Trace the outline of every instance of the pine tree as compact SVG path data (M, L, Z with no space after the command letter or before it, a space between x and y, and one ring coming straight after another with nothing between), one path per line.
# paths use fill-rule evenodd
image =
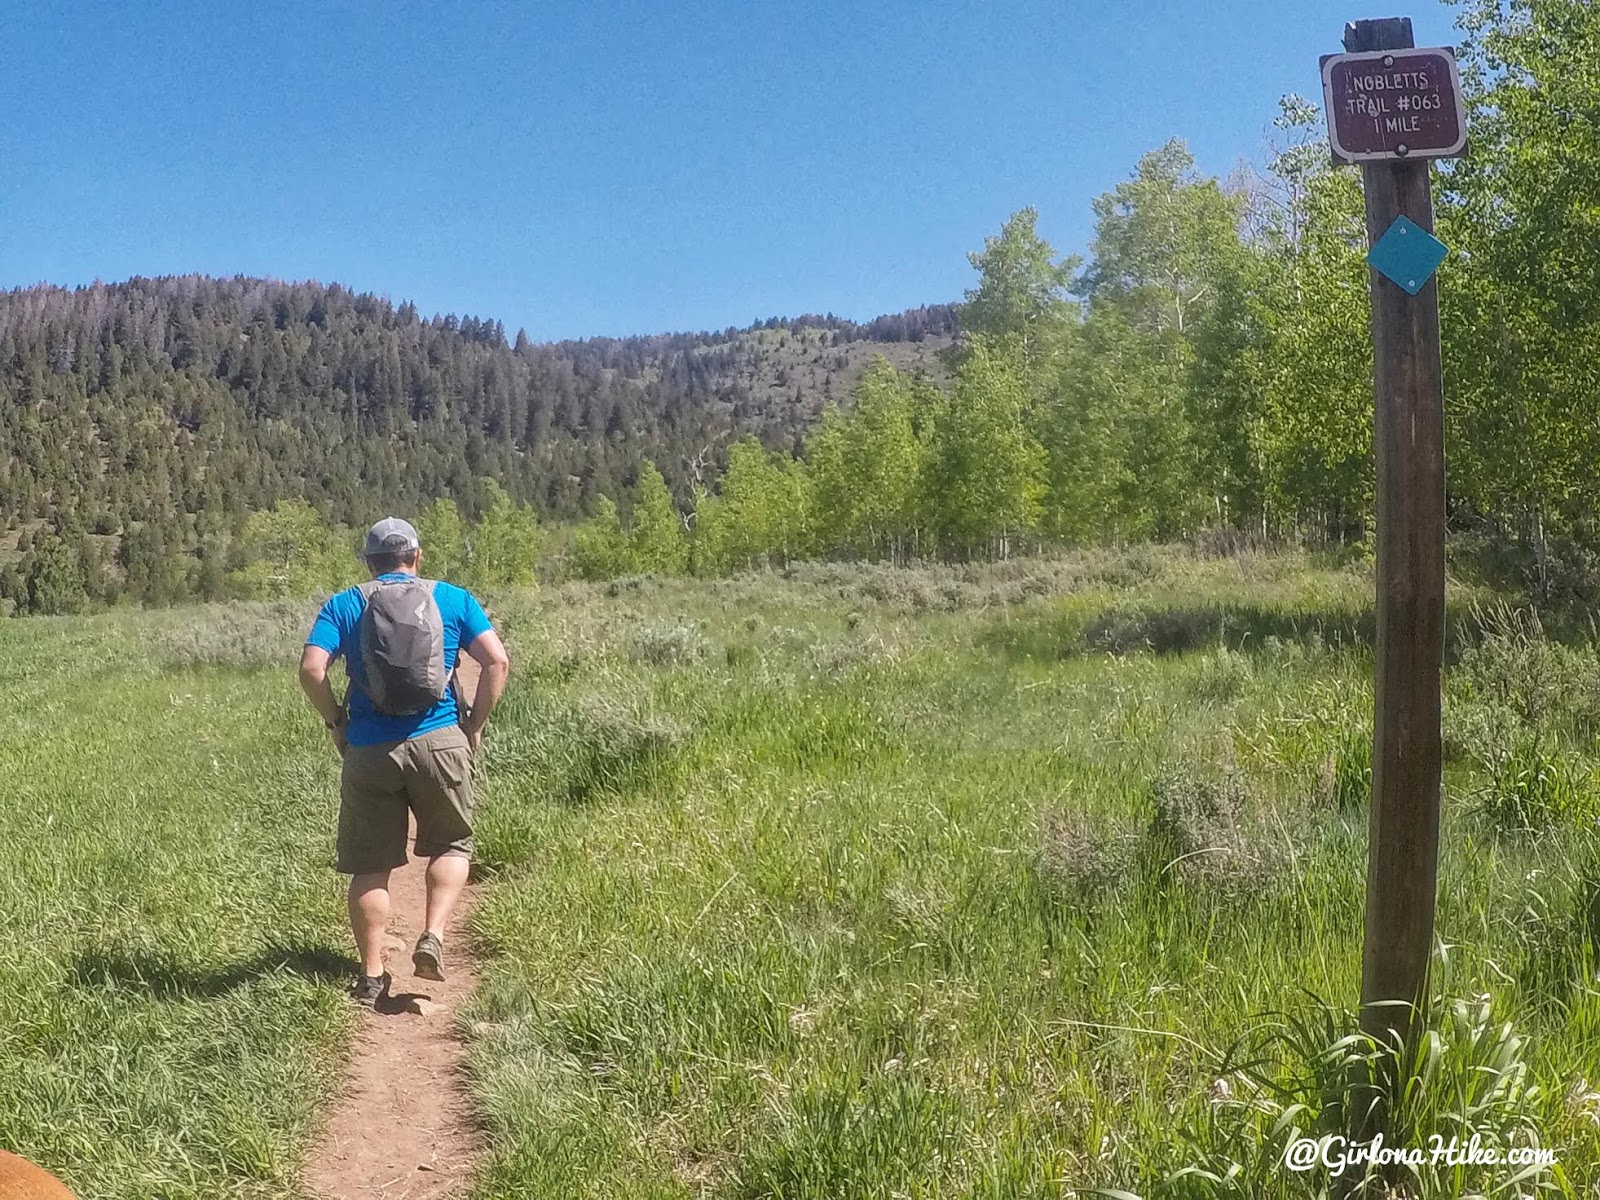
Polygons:
M44 615L67 615L82 612L88 607L91 587L90 570L77 539L53 532L37 539L33 548L23 561L22 572L27 612Z

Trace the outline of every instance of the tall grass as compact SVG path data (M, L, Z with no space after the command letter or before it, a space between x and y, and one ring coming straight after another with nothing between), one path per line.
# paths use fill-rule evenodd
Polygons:
M7 949L0 956L0 1144L55 1169L82 1198L279 1197L296 1193L302 1146L337 1075L336 1053L350 1025L338 988L347 965L330 858L334 787L333 756L301 710L290 670L172 669L162 662L164 646L198 644L191 625L203 611L0 622L0 677L7 702L0 714L0 897ZM253 645L241 636L227 640L234 649Z
M1365 1053L1345 1012L1357 994L1371 760L1370 583L1358 571L1269 556L1222 560L1170 555L1123 574L1107 565L1008 566L994 577L802 568L785 578L553 594L518 618L520 658L553 664L581 640L585 665L541 677L542 705L579 705L601 688L637 712L670 715L683 736L583 806L563 802L558 752L543 757L552 781L516 789L491 772L487 804L517 831L477 918L490 958L471 1055L492 1136L481 1196L1064 1197L1105 1189L1134 1196L1320 1196L1329 1178L1282 1169L1289 1133L1340 1122L1350 1057ZM1554 711L1506 703L1524 659L1503 654L1469 591L1452 606L1451 719L1456 729L1504 708L1518 737L1538 737L1573 799L1490 803L1511 785L1490 760L1457 754L1449 773L1430 1088L1396 1109L1395 1138L1481 1126L1484 1138L1541 1138L1561 1148L1562 1168L1519 1182L1479 1169L1401 1181L1402 1194L1461 1196L1539 1186L1576 1196L1600 1164L1585 1081L1600 1080L1587 880L1595 862L1590 754L1580 711L1592 648L1550 648L1573 672Z
M485 981L462 1025L490 1146L476 1192L483 1197L815 1197L1324 1196L1329 1178L1281 1168L1289 1136L1343 1123L1351 1062L1379 1052L1354 1037L1371 761L1370 581L1361 568L1260 553L1222 558L1145 550L982 568L899 571L831 566L703 584L653 579L498 597L493 615L511 644L517 675L484 749L478 934ZM294 1195L296 1164L349 1026L336 984L346 940L330 858L335 762L293 691L291 618L252 608L0 624L0 678L17 698L0 718L0 903L17 949L0 964L0 1140L60 1171L85 1197ZM1402 1196L1581 1195L1600 1175L1600 849L1595 833L1596 648L1554 641L1531 619L1460 588L1452 598L1444 845L1426 1084L1393 1107L1395 1139L1466 1130L1557 1146L1561 1167L1521 1181L1484 1169L1397 1180Z

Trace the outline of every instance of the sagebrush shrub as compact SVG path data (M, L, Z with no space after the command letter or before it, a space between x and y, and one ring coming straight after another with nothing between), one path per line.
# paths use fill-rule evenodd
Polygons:
M157 642L168 663L179 668L202 666L282 666L296 661L317 607L296 601L282 600L267 602L242 602L188 610L183 624L161 632Z
M1141 860L1160 887L1174 881L1235 893L1271 886L1287 866L1286 847L1279 834L1248 812L1249 793L1243 775L1234 769L1216 775L1191 769L1170 769L1154 779L1151 789L1154 807L1141 844Z
M1152 788L1155 808L1150 827L1150 835L1177 856L1194 855L1208 850L1233 848L1239 844L1239 821L1245 805L1245 788L1237 773L1228 773L1215 780L1190 772L1170 771L1155 779Z
M709 640L698 626L688 622L667 620L643 625L632 631L627 641L627 655L633 661L646 663L657 666L678 666L692 664L707 657L712 649Z
M604 696L586 698L572 713L568 728L572 762L568 780L568 794L576 797L627 785L645 779L669 752L679 749L687 739L687 728L674 720Z
M1138 650L1152 650L1161 654L1194 650L1221 641L1226 628L1226 613L1222 608L1207 606L1184 608L1125 608L1120 606L1107 609L1087 625L1081 637L1089 649L1122 654Z
M1125 823L1090 817L1081 811L1059 809L1047 812L1042 819L1034 865L1038 877L1050 891L1077 896L1090 896L1112 889L1133 871L1137 840Z
M496 776L516 791L543 793L571 803L581 803L601 794L630 791L656 780L689 737L686 724L650 710L642 700L600 694L569 702L535 701L537 712L535 719L511 722L487 743L490 763Z
M894 662L898 651L881 637L873 635L859 636L845 640L815 643L809 649L813 667L818 674L839 675L858 667Z
M1600 670L1593 656L1548 639L1535 609L1517 608L1503 602L1473 610L1479 636L1463 648L1456 671L1470 698L1509 709L1533 728L1558 715L1571 713L1573 707L1596 693Z
M1443 708L1443 754L1446 761L1471 763L1484 768L1491 768L1509 754L1516 740L1524 729L1523 722L1516 712L1502 704L1475 698L1469 689L1446 686Z

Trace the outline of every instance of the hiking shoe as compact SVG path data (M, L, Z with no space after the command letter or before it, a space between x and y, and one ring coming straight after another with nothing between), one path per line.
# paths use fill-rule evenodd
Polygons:
M414 969L417 977L428 980L441 982L445 980L442 962L442 943L439 937L431 933L424 933L417 943L413 956Z
M351 989L352 998L359 1004L365 1007L374 1007L379 999L388 992L391 979L389 974L386 972L378 976L358 975Z

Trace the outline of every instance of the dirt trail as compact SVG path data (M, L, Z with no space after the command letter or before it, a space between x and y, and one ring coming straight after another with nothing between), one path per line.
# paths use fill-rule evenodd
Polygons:
M446 936L445 984L417 979L412 975L411 952L424 924L426 860L416 859L391 875L391 915L385 943L385 963L392 977L391 994L362 1017L362 1027L347 1064L343 1087L305 1169L307 1192L324 1200L449 1200L465 1197L481 1146L463 1068L463 1047L456 1029L456 1014L477 985L464 928L475 896L468 886ZM464 658L460 682L469 697L476 687L476 665Z

